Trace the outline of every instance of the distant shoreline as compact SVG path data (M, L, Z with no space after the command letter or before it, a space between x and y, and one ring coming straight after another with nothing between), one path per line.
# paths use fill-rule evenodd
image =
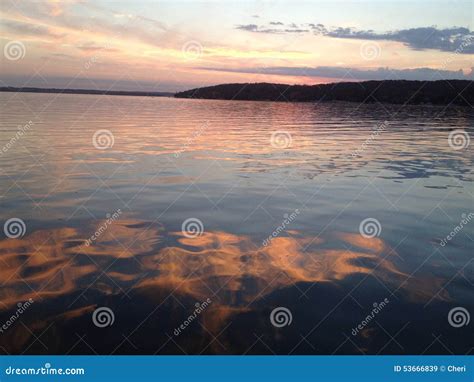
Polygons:
M103 95L126 96L138 96L161 97L173 97L175 93L169 92L152 92L130 91L120 91L104 90L82 89L72 89L50 88L22 87L0 87L0 92L16 92L39 93L81 94L98 95Z
M466 80L409 81L405 80L385 80L383 81L347 82L312 85L295 85L264 83L241 83L227 84L198 88L176 93L173 97L180 98L258 101L291 102L308 102L339 101L363 103L375 103L425 105L447 105L470 106L474 105L474 81Z
M242 83L224 84L193 89L176 93L168 92L124 91L82 89L41 88L31 87L0 87L0 92L54 93L59 94L79 94L125 96L167 97L194 99L252 101L291 102L311 102L338 101L362 103L373 103L419 105L447 105L470 106L474 105L474 81L465 80L410 81L406 80L386 80L382 81L346 82L312 85L294 85L267 83Z

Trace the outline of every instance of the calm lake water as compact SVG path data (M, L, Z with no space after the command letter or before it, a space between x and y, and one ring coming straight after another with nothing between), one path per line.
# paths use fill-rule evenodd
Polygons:
M83 95L0 93L1 116L0 141L0 325L0 351L13 354L398 354L465 354L473 351L472 320L469 325L459 325L450 310L461 307L474 316L474 207L473 145L465 140L473 137L474 113L471 108L334 103L298 104Z

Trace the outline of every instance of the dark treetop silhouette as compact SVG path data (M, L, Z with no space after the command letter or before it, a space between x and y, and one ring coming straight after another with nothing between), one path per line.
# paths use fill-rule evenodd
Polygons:
M190 98L236 100L283 101L296 102L327 101L344 101L364 103L378 102L400 104L432 104L447 105L452 104L469 106L474 104L474 81L462 80L418 81L395 80L355 82L312 85L291 85L266 83L228 84L199 88L177 93L174 97L181 98Z

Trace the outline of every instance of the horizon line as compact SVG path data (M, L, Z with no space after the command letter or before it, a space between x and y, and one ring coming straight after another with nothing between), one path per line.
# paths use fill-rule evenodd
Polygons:
M386 80L343 81L345 82L337 81L328 83L314 84L290 84L274 82L233 82L202 86L179 91L155 91L133 90L117 90L95 89L69 88L63 88L51 87L51 88L23 86L19 87L15 86L0 86L0 92L15 92L36 93L49 94L47 93L58 94L77 94L100 95L131 96L169 97L173 97L177 94L194 90L218 86L244 84L268 84L290 86L320 86L337 85L353 83L386 82L418 82L422 83L433 82L455 81L472 82L472 80L466 79L450 79L428 80L384 79Z

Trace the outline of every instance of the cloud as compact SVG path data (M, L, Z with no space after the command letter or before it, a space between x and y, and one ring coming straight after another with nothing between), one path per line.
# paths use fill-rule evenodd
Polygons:
M291 24L288 28L282 29L260 26L253 24L243 24L237 26L234 28L250 32L258 33L271 34L295 33L302 33L309 32L309 29L304 29L298 28L297 24ZM276 22L270 22L270 25L283 25L283 23Z
M64 31L68 32L67 36L78 36L80 38L82 34L87 33L110 39L133 40L158 47L163 47L163 43L165 34L176 36L176 32L169 31L164 23L146 16L119 13L99 6L89 2L77 1L65 1L61 3L61 13L51 3L34 1L22 3L17 7L10 7L2 16L2 26L5 26L5 17L9 23L7 26L18 35L27 33L39 37L65 37ZM15 21L20 18L28 18L28 23ZM173 40L169 37L166 41L172 46ZM76 43L73 37L72 43Z
M236 28L250 32L257 33L286 34L284 33L306 33L311 31L315 35L319 35L333 38L348 39L375 40L380 40L395 41L403 43L410 48L414 50L419 50L432 49L442 51L466 54L474 53L474 33L467 28L463 27L456 27L441 29L434 27L420 27L382 33L377 33L372 30L357 30L353 28L345 28L341 27L329 28L321 24L316 24L312 23L299 25L293 23L284 29L283 23L271 21L268 26L252 24L235 26Z
M289 33L304 33L310 31L307 29L285 29L284 32Z
M29 23L25 23L20 21L7 19L3 19L1 22L2 24L3 30L21 37L39 37L37 36L47 37L55 39L62 38L67 35L53 32L52 29L45 26L40 25L36 25Z
M257 33L265 33L270 34L275 33L286 33L284 32L286 31L272 28L262 28L255 24L246 24L244 25L237 25L236 28L242 30Z
M77 50L78 49L82 51L90 53L94 53L100 51L117 52L120 50L106 46L98 46L91 43L87 43L80 46L77 46Z
M318 24L311 23L307 25L311 28L315 34L321 34L326 35L328 32L327 28L322 24L318 23Z
M463 44L466 45L461 53L474 53L474 33L467 28L461 27L456 27L444 29L438 29L435 27L422 27L418 28L414 28L385 33L376 33L371 30L355 30L351 28L340 28L327 32L320 33L330 37L350 39L379 40L385 40L401 42L415 50L433 49L450 52L455 51Z
M223 68L199 67L198 69L204 70L226 72L249 73L273 75L286 76L298 76L324 78L328 78L349 81L378 80L397 80L401 79L408 80L434 80L447 79L474 80L474 66L469 74L464 74L461 70L457 71L445 70L439 70L428 68L404 69L379 68L377 69L362 69L342 67L324 66L316 67L271 67L249 68Z
M254 24L247 24L245 25L237 25L236 28L237 29L248 31L255 32L258 30L258 25Z
M157 20L142 16L138 15L137 16L133 16L137 19L145 22L156 28L161 30L166 31L168 30L168 27L163 23Z

